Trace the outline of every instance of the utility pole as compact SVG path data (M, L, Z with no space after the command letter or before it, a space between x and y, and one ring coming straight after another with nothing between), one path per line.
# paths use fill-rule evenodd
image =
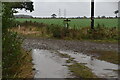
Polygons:
M66 9L64 9L64 18L66 18Z
M91 0L91 29L94 29L94 0Z
M59 19L61 16L61 9L59 9Z

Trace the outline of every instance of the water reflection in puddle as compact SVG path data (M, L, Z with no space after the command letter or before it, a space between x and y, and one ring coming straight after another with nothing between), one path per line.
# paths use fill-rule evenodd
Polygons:
M96 59L92 59L91 56L88 56L84 54L80 53L75 54L74 52L70 51L58 51L61 53L69 54L71 57L76 58L74 59L80 63L85 63L85 64L88 68L92 69L92 72L96 74L98 77L105 78L117 78L118 77L118 73L112 70L118 70L118 65L114 64L104 61L103 61Z
M65 61L67 61L63 58L61 58L57 56L56 51L42 50L37 49L33 49L32 55L33 59L33 63L35 64L34 67L36 69L35 78L72 78L69 73L69 71L67 67L62 65L65 65ZM68 54L72 57L76 59L73 59L80 63L84 63L85 65L86 66L91 69L93 73L95 73L98 77L103 78L116 78L118 77L118 73L113 71L114 70L118 70L118 65L113 64L105 61L103 61L96 59L91 59L91 56L88 56L81 53L75 53L71 51L64 51L60 50L57 52Z
M64 64L62 63L63 61L58 58L56 60L55 55L53 55L50 51L46 50L44 50L34 49L33 52L32 56L33 58L33 63L35 64L34 67L36 69L35 78L65 78L69 77L68 74L69 73L66 66L61 66Z

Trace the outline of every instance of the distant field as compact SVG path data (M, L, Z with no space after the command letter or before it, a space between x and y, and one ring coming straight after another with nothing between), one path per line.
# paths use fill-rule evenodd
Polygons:
M34 22L35 21L40 23L51 24L56 24L62 26L64 26L63 20L65 19L28 19L22 18L18 18L15 20L22 22L26 21L30 21ZM118 19L95 19L95 28L99 23L102 27L104 24L104 26L109 28L114 27L118 27ZM86 27L90 27L90 21L92 20L88 19L70 19L71 21L70 20L69 24L71 28L73 27L77 28Z

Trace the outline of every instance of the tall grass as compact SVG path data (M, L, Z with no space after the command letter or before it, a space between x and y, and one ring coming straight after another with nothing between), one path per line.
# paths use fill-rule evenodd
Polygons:
M115 27L110 28L106 27L103 25L98 24L97 27L96 26L94 30L90 29L90 27L85 27L78 29L76 27L72 28L67 28L63 26L52 24L50 25L42 23L39 23L35 22L37 23L29 22L29 20L26 24L25 22L20 25L24 25L22 24L26 25L24 24L28 25L32 25L30 24L37 26L39 28L43 28L44 26L44 29L42 30L46 30L45 31L39 30L45 33L43 34L52 34L51 38L52 37L56 38L69 39L76 39L81 40L81 39L96 40L118 40L119 35L118 34L118 29Z

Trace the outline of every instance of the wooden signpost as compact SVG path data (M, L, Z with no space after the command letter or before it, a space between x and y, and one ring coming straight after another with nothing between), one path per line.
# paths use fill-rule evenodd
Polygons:
M66 19L64 21L64 26L68 28L69 28L69 22L72 20Z

